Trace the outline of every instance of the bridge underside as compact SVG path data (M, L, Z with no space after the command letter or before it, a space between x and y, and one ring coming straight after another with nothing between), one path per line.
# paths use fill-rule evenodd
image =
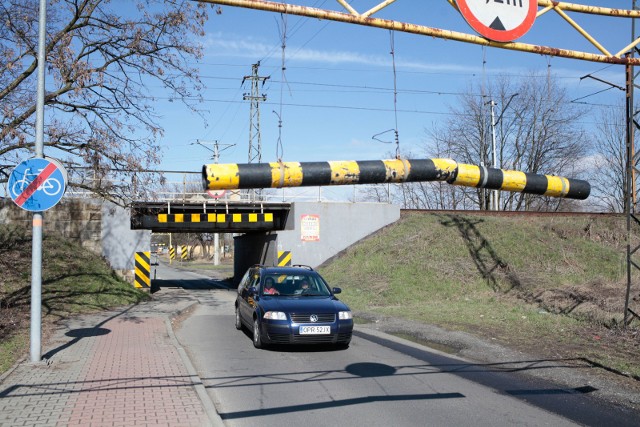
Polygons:
M227 203L195 202L133 202L131 209L131 230L150 230L154 232L191 233L233 233L260 232L284 230L289 212L291 207L289 203L267 203L255 202L251 203L231 202Z

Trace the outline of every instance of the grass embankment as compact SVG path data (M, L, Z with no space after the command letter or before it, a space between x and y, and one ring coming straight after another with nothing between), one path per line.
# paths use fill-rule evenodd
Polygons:
M94 312L139 302L149 298L148 294L134 289L132 285L120 279L102 258L79 246L52 233L46 233L43 239L42 284L42 312L43 350L46 345L47 333L56 322L73 315ZM4 372L18 360L29 353L32 245L31 234L23 229L0 224L0 328L0 374Z
M407 213L396 223L355 245L319 270L333 286L343 286L341 298L357 312L405 318L471 333L529 353L552 358L583 358L640 379L639 321L635 320L625 332L621 330L626 287L625 218L599 216L549 217L499 217L471 215Z

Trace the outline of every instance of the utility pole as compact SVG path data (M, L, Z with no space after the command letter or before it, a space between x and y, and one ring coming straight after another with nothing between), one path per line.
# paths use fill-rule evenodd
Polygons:
M232 147L236 144L220 144L218 140L210 141L202 141L198 140L190 145L197 144L202 146L213 153L213 160L215 164L219 163L220 152ZM219 233L214 233L214 266L220 265L219 237ZM209 148L204 144L209 144L213 145L213 149ZM220 145L224 146L220 151Z
M213 153L212 160L213 158L215 164L219 162L220 152L232 147L237 144L220 144L218 140L210 141L202 141L198 140L190 145L198 144L202 146ZM212 145L213 148L209 148L206 144ZM222 147L222 149L219 148Z
M498 118L496 120L495 117L494 107L497 105L495 101L491 100L487 103L491 108L491 124L492 146L492 167L496 169L501 169L502 165L497 163L497 156L496 141L495 128L502 119L503 115L513 99L519 93L514 93L516 94L512 94L507 102L504 106ZM499 210L499 190L493 190L492 205L492 210L496 211Z
M635 74L633 66L627 65L625 70L626 82L625 88L626 98L626 163L625 167L626 173L625 196L626 231L627 283L625 297L623 320L623 326L625 330L628 324L634 319L628 317L631 314L640 320L639 315L629 307L632 284L632 265L635 269L637 274L638 264L633 261L633 257L639 249L638 245L632 249L631 244L631 230L632 218L637 232L638 222L638 218L636 215L636 182L637 162L638 156L635 150L635 130L638 125L634 118L636 113L634 102L634 94L636 85L635 80L638 74ZM635 39L636 33L635 19L632 19L632 32L631 37ZM633 57L637 48L632 48L626 57ZM637 10L636 0L632 0L632 10Z
M491 123L492 145L492 167L498 169L497 162L496 145L495 128L496 124L495 119L494 108L496 104L493 100L489 101L491 112ZM492 193L493 197L492 198L492 210L497 211L498 209L498 190L493 190Z
M252 74L243 78L242 85L246 81L251 81L251 93L243 93L243 100L247 100L251 101L250 112L250 123L248 159L248 163L254 163L257 159L257 163L261 163L261 152L260 113L259 104L267 99L266 94L260 94L260 85L264 86L265 82L270 77L263 77L259 76L259 71L260 61L252 65Z

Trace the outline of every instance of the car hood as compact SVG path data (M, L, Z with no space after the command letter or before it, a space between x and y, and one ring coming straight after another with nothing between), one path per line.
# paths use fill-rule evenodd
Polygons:
M339 300L332 297L277 297L263 296L259 302L264 311L276 311L300 313L329 313L349 310L348 306Z

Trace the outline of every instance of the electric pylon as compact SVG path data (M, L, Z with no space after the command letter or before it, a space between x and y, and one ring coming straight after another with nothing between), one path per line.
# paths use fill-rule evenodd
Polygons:
M243 78L242 85L246 81L251 81L251 93L243 93L243 100L250 100L250 119L248 163L261 163L261 150L260 117L260 112L259 105L261 101L266 101L266 94L260 94L260 84L264 84L269 77L261 77L258 72L260 61L252 65L252 74Z

